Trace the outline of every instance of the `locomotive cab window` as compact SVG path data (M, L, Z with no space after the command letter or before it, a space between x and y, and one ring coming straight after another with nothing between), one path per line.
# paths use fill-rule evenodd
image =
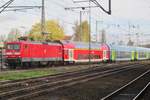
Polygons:
M7 49L12 50L19 50L20 49L20 45L18 44L7 44Z

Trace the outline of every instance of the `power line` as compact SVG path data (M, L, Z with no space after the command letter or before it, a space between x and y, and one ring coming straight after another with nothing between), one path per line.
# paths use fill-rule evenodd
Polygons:
M109 15L111 15L111 0L109 0L109 5L108 3L109 7L109 10L108 11L103 8L100 3L96 0L90 0L94 3L101 9L106 13Z
M12 1L12 0L9 1L5 3L5 4L0 7L0 9L4 7Z
M0 7L1 10L0 13L7 11L5 12L12 11L20 11L24 10L37 8L41 8L41 6L8 6L16 0L10 0L4 4Z
M7 2L2 6L1 7L2 10L0 12L1 14L11 3L15 0L11 0Z
M43 6L9 6L6 8L41 8Z
M29 9L34 9L32 8L17 8L15 9L11 9L5 10L5 12L14 11L23 11Z

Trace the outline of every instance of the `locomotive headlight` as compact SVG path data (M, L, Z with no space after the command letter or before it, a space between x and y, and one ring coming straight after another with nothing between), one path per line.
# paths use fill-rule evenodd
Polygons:
M16 52L13 54L17 55L20 55L20 52Z
M90 53L94 54L96 52L93 51Z

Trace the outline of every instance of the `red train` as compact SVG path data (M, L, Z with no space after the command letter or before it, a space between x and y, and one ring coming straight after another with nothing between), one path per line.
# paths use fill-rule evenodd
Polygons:
M53 64L57 63L66 64L74 63L89 62L89 56L91 62L98 62L105 61L109 60L110 57L109 48L107 45L102 45L98 43L91 43L90 51L89 49L89 45L88 43L74 42L63 41L49 42L42 42L44 43L38 42L20 41L18 42L10 42L6 43L6 62L7 62L9 66L14 66L21 65L26 66L24 65L29 65L32 63L38 63L42 65L45 64Z
M25 41L22 41L18 42L10 42L6 43L6 48L5 52L6 57L6 61L10 67L22 66L29 66L34 63L41 65L46 65L51 64L49 65L56 64L70 64L88 62L90 61L94 63L100 62L115 61L129 61L142 60L146 60L150 59L150 48L137 47L131 46L127 46L109 45L105 44L101 45L100 43L91 43L90 48L88 43L76 42L63 41L47 42L33 42Z

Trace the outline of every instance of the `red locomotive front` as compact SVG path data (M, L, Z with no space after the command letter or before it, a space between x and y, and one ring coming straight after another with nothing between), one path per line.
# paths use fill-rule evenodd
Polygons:
M20 63L21 61L21 43L19 42L8 42L6 45L5 56L6 54L6 62L10 62L7 64L11 65L15 65L16 63Z

